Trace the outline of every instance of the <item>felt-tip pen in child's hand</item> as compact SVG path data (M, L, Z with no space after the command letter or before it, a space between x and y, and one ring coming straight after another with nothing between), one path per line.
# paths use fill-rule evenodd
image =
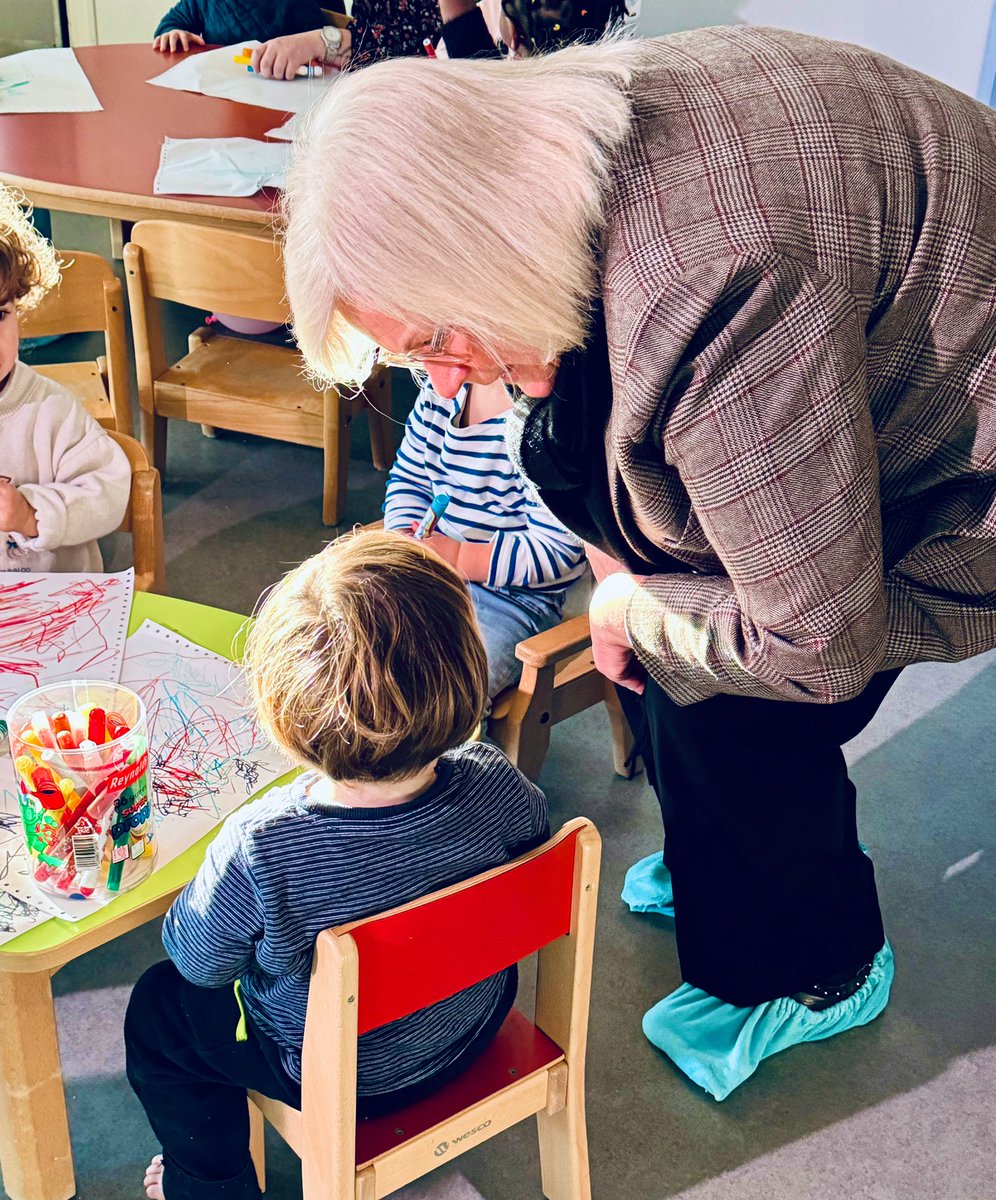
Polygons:
M298 67L295 73L297 77L323 77L323 67L318 64L305 64ZM251 65L252 53L252 47L244 47L242 54L233 57L233 62L239 65L245 65L248 73L255 73Z
M431 535L438 521L445 511L450 501L450 497L446 494L441 493L434 497L428 509L413 531L413 538L421 540Z

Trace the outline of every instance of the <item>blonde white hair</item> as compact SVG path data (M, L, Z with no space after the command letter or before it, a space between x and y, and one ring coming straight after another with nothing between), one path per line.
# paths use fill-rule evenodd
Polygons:
M314 376L328 382L360 382L369 372L374 346L348 323L342 308L371 311L430 335L437 329L459 329L499 359L512 348L522 361L549 361L584 341L596 274L594 254L613 155L628 133L632 118L627 90L641 51L638 43L610 42L514 61L398 59L345 74L306 120L287 179L284 204L286 283L297 341Z
M62 264L52 244L37 231L31 220L33 210L26 197L20 192L0 184L0 304L14 302L21 313L26 312L37 305L46 292L59 283Z

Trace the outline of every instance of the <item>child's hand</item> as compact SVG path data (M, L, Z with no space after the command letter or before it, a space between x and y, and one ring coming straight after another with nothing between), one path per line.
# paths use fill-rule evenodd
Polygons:
M35 511L28 501L10 481L0 479L0 530L10 533L17 533L32 539L39 534Z
M252 51L252 70L264 77L290 80L294 78L298 69L314 60L322 62L325 52L325 43L320 31L316 29L302 33L282 36L271 39Z
M204 37L185 30L172 29L154 38L152 49L163 52L169 52L188 51L192 45L205 45Z

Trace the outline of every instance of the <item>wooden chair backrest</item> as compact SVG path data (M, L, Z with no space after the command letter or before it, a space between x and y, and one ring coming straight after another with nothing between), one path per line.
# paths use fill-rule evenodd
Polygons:
M129 244L125 248L125 263L129 274L139 268L145 293L150 297L247 318L283 322L289 320L289 308L285 299L281 257L275 238L185 223L152 220L140 222L133 227Z
M123 330L123 290L109 263L98 255L74 251L63 269L60 285L47 293L36 307L19 319L19 330L21 337L34 337L108 330L108 302L117 313Z
M335 936L350 935L358 951L359 998L357 1016L359 1035L445 998L525 958L571 931L578 836L590 823L580 820L568 824L543 846L509 864L395 910L336 928Z
M118 531L131 533L136 590L165 593L165 571L162 517L161 486L158 473L152 465L142 444L132 437L109 429L108 434L124 452L128 458L132 474L132 482L128 507Z

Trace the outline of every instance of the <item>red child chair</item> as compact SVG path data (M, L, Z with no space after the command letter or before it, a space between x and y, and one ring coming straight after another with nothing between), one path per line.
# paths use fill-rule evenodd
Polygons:
M530 1116L537 1116L543 1192L551 1200L590 1200L584 1096L584 1069L601 838L590 821L579 818L565 824L546 844L512 862L388 912L322 932L316 943L303 1047L302 1108L298 1110L251 1092L252 1150L261 1188L264 1184L262 1113L302 1159L303 1200L377 1200ZM379 1118L356 1121L357 1037L469 986L539 951L534 1022L514 1007L488 1049L467 1070L422 1101Z

